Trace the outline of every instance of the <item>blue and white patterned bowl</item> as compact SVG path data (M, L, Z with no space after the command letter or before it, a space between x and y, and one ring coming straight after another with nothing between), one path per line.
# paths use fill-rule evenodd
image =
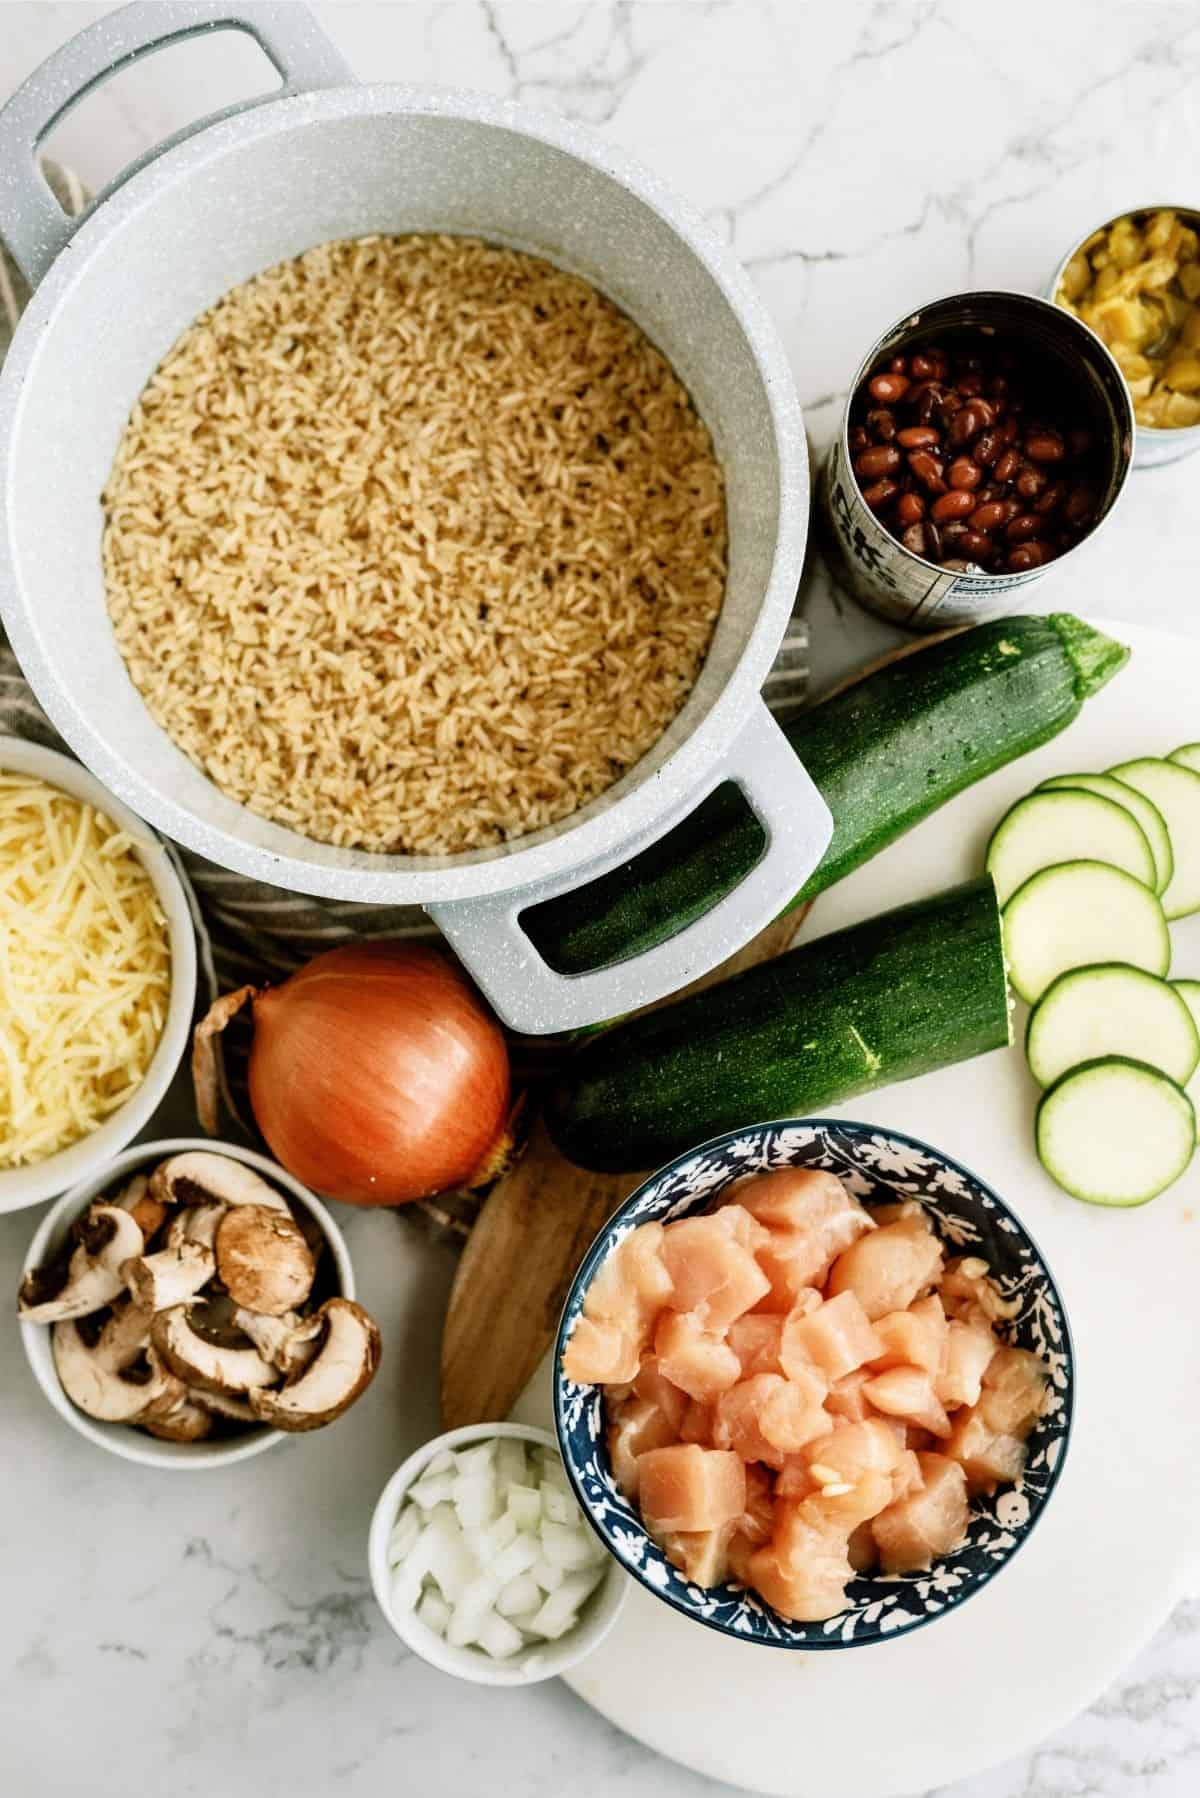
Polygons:
M773 1122L709 1141L655 1173L617 1211L587 1252L568 1296L556 1344L556 1369L592 1278L611 1249L634 1225L655 1220L665 1222L706 1209L723 1188L749 1174L792 1165L831 1169L866 1205L917 1199L950 1252L986 1258L1006 1300L1020 1299L1020 1309L1004 1328L1010 1342L1040 1354L1051 1369L1051 1395L1045 1414L1031 1435L1024 1479L973 1502L965 1546L924 1573L854 1579L848 1587L846 1609L822 1623L795 1623L783 1618L755 1594L729 1582L708 1592L692 1584L668 1562L614 1482L606 1444L601 1389L555 1376L555 1422L564 1463L586 1516L614 1556L641 1584L683 1614L731 1637L784 1649L826 1650L859 1646L916 1629L962 1604L1000 1572L1031 1533L1057 1482L1068 1444L1073 1406L1073 1359L1068 1322L1057 1287L1033 1240L996 1193L970 1171L933 1148L903 1134L840 1118Z

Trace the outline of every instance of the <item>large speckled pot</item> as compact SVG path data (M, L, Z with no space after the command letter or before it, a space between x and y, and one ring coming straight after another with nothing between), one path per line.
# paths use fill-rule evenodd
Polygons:
M0 381L0 611L36 695L82 760L140 815L215 863L279 886L351 900L425 905L510 1025L543 1033L593 1022L672 991L743 945L799 888L829 841L830 816L759 697L795 597L807 532L808 476L802 423L780 344L745 275L705 226L605 139L571 123L476 95L357 84L302 5L153 0L102 18L49 59L0 112L0 230L35 288ZM417 230L472 233L543 255L590 280L629 312L672 361L712 431L726 474L730 537L728 589L710 654L689 701L653 751L609 791L560 824L497 849L454 856L379 856L327 846L260 818L221 794L155 724L129 680L107 621L101 573L99 494L132 403L164 353L197 314L254 272L330 238ZM668 829L723 780L737 781L765 827L766 851L739 887L698 921L646 955L576 977L558 976L541 961L519 924L520 911L614 867ZM181 135L123 175L78 222L64 217L35 165L37 142L79 95L148 48L223 26L250 32L281 73L282 89Z

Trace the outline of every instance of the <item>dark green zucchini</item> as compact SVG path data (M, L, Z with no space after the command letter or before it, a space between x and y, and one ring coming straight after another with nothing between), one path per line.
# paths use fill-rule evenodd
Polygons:
M1127 659L1130 651L1069 614L1048 617L1016 616L979 625L890 663L798 716L784 728L792 746L831 808L835 832L823 859L793 903L810 899L849 873L965 788L1056 735L1076 717L1084 700L1105 684ZM526 910L521 924L549 965L564 973L579 973L626 959L658 944L701 915L736 886L763 853L764 833L736 787L726 784L649 849L583 888Z
M579 1050L547 1109L551 1135L565 1157L587 1168L614 1172L650 1168L713 1136L773 1118L811 1114L831 1103L1001 1047L1010 1040L1010 1013L998 906L991 877L985 877L805 944L708 990L618 1025Z

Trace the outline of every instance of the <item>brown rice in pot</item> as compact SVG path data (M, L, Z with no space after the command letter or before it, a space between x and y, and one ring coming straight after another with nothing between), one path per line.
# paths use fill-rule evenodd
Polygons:
M726 533L722 477L708 433L672 369L635 324L588 284L534 257L466 238L424 235L328 242L237 287L183 334L146 387L125 430L105 493L104 568L112 623L130 674L155 719L227 795L320 841L383 852L456 852L492 845L562 819L610 785L652 746L688 697L706 654L724 590Z

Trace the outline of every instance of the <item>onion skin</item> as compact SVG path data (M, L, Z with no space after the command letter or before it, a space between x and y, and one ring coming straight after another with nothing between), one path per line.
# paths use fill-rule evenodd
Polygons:
M418 945L373 943L350 945L321 954L280 986L256 994L253 1010L255 1029L249 1069L250 1097L257 1123L277 1160L296 1178L324 1196L362 1206L395 1206L464 1185L494 1154L506 1132L511 1086L507 1046L499 1026L465 976L437 949Z

